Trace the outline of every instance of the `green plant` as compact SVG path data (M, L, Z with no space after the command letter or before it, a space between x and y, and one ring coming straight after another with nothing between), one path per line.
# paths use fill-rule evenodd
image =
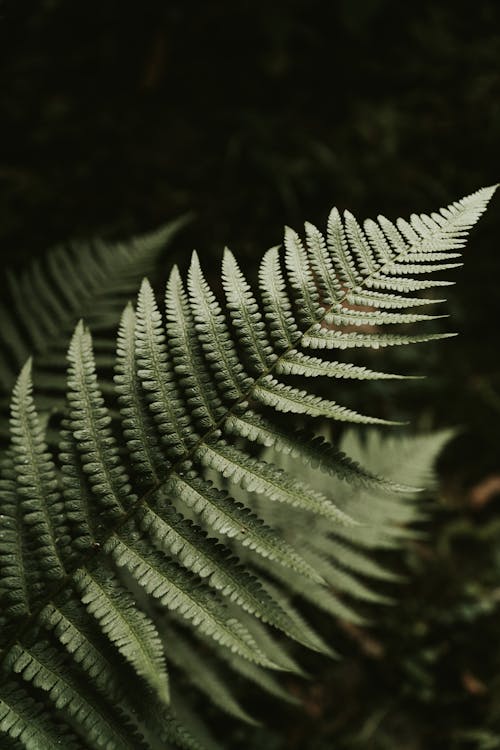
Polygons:
M84 318L95 334L96 363L101 368L110 368L114 365L115 332L124 306L143 276L153 272L161 254L188 220L187 216L171 222L155 232L133 238L126 243L111 243L96 239L90 242L73 242L67 246L61 245L50 250L44 262L36 260L19 276L12 272L7 272L7 294L0 307L0 314L2 323L0 351L0 436L9 434L8 411L11 391L20 369L28 357L36 357L37 405L48 413L59 411L64 404L66 384L66 353L69 340L78 320ZM104 381L100 387L107 392L112 391L112 382Z
M69 346L65 410L57 453L49 449L34 405L29 361L22 369L12 396L10 447L3 458L1 491L0 592L2 599L0 726L7 747L44 748L155 748L170 743L189 748L212 746L192 712L169 682L166 662L175 661L225 708L244 715L225 685L209 667L214 656L275 692L283 690L265 669L301 671L274 634L279 630L308 647L326 652L330 650L288 600L289 592L310 585L337 616L354 616L331 587L367 599L371 592L345 569L367 576L379 574L351 544L369 546L362 526L357 534L358 497L346 496L342 509L304 477L281 469L275 453L289 454L335 478L377 492L412 492L414 488L387 480L366 469L311 429L310 416L356 423L388 424L384 419L363 415L297 386L296 379L321 376L358 379L397 377L324 356L310 356L309 351L410 344L444 336L439 334L382 333L378 326L393 324L404 326L432 318L409 309L436 301L418 296L420 291L447 284L427 278L431 272L453 268L467 233L485 209L494 189L488 187L430 216L412 216L410 222L366 221L362 229L351 215L331 211L326 241L314 226L306 224L306 246L292 230L285 231L285 270L278 247L267 251L260 268L260 304L229 251L225 252L222 273L225 303L222 308L204 278L196 254L189 269L187 293L175 267L167 284L164 323L149 282L143 281L136 308L126 306L118 333L115 384L121 418L113 423L99 386L89 330L80 321ZM310 549L290 532L323 518ZM395 503L378 497L377 506L390 516ZM376 536L394 539L388 519ZM265 572L256 573L265 558ZM195 649L192 637L204 644Z

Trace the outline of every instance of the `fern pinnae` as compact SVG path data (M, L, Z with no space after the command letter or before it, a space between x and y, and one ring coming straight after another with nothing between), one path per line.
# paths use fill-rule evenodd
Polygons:
M85 472L80 457L77 442L71 431L69 422L66 418L62 423L61 437L58 456L60 465L61 477L61 487L64 500L64 510L68 522L69 542L67 546L67 556L76 564L76 556L80 551L90 549L96 541L100 517L96 510L96 504Z
M441 254L457 250L487 201L487 190L460 202L433 217L413 217L406 223L377 222L385 239L377 255L373 241L352 217L331 212L327 240L309 227L306 245L288 229L283 268L277 249L267 252L259 273L262 309L229 252L224 260L225 309L220 305L205 279L195 255L190 267L187 296L177 273L172 274L166 294L167 324L165 328L149 282L142 284L136 313L129 307L121 321L116 374L127 468L98 384L90 334L80 323L69 348L68 411L63 429L58 475L39 426L24 372L19 379L13 407L13 447L2 485L18 546L12 559L12 536L1 549L4 558L30 571L27 588L36 592L36 606L20 612L15 640L6 629L3 669L35 694L41 689L70 726L93 748L150 747L119 720L132 712L124 703L98 702L99 684L89 678L101 660L80 638L78 657L64 640L72 631L67 621L59 620L60 630L46 619L49 607L60 613L66 597L79 591L79 615L71 624L84 632L87 617L108 640L111 663L117 659L167 701L165 659L156 623L167 612L226 653L227 659L247 660L247 672L257 676L262 668L295 669L293 662L276 646L263 623L276 625L311 647L314 637L300 636L300 623L235 564L227 552L167 506L184 502L198 517L195 523L214 527L236 549L245 547L251 561L285 589L298 593L336 616L360 622L358 614L309 572L316 567L334 581L335 554L303 544L305 560L279 538L284 514L274 515L280 502L296 510L289 517L289 536L297 528L292 516L321 520L342 543L354 543L357 537L355 521L312 482L299 480L278 467L274 455L267 460L251 455L246 441L272 445L275 450L299 455L329 473L355 479L361 486L382 487L381 481L320 440L300 447L301 435L280 427L279 411L357 421L374 421L279 380L281 363L306 349L397 345L433 339L425 336L328 330L327 325L410 323L411 291L445 284L410 277L427 265L434 270L448 264ZM353 575L340 564L336 578L339 590L367 599L371 592L357 580L362 564L351 557ZM39 518L59 565L34 573L38 541L32 535ZM176 730L176 716L155 706L159 719L151 731L192 748L198 743ZM248 493L243 506L212 487L203 479L207 469ZM22 491L27 487L48 502L45 515L32 515ZM103 300L95 307L105 325L116 311L115 301ZM374 316L349 308L355 298L369 300ZM270 533L251 508L260 506L276 528ZM38 628L51 631L51 644L36 640ZM137 606L128 590L137 591L140 602L155 600L155 605ZM28 511L16 516L11 510L18 499ZM22 584L8 604L24 601ZM338 376L349 376L349 369L332 362ZM315 377L311 358L301 374ZM372 543L359 527L360 547ZM126 279L116 285L119 294L129 287ZM378 504L387 513L396 500ZM346 507L360 511L356 498ZM327 283L333 268L338 283ZM397 535L391 532L383 540L394 542ZM28 458L25 474L20 463ZM42 315L40 325L51 325Z
M379 292L375 290L363 289L358 288L354 291L349 291L344 299L348 305L355 306L357 305L380 309L410 309L410 308L441 304L447 301L442 298L411 297L393 294L385 292Z
M271 574L274 580L296 595L306 600L316 607L323 610L331 615L335 618L348 621L360 625L366 623L366 619L359 614L353 607L345 603L335 594L331 588L313 583L306 584L295 577L287 570L274 565L266 567L266 574ZM262 567L259 560L258 566Z
M400 276L405 276L411 274L425 274L444 271L462 267L464 263L424 263L412 264L408 263L404 264L393 262L385 265L385 274ZM407 260L410 258L407 255ZM436 253L433 255L440 255Z
M29 573L26 569L25 559L25 540L23 514L22 508L17 496L14 466L11 454L7 454L3 459L1 467L0 486L0 497L2 512L2 526L0 550L0 598L3 608L1 620L2 629L7 627L7 619L20 617L28 615L30 608L30 596Z
M324 315L323 321L328 326L372 326L402 324L410 324L419 322L435 320L450 317L447 315L432 315L413 313L396 313L376 310L372 311L366 311L350 310L340 305L334 307Z
M321 232L314 225L309 222L305 222L306 242L309 260L314 276L314 280L317 285L320 292L323 305L329 306L342 296L342 287L334 271L333 263L324 238Z
M131 663L138 675L142 676L153 688L162 702L169 704L169 688L163 648L154 624L145 614L138 609L128 590L122 587L109 573L105 576L97 569L93 571L83 570L77 571L73 580L81 595L81 601L87 608L90 614L96 618L101 628L125 659Z
M134 499L128 477L119 459L117 445L110 428L111 418L106 408L98 386L90 334L80 321L69 348L68 358L70 364L68 378L69 421L81 458L83 469L88 476L94 491L107 514L119 516L124 513L124 508L133 504Z
M245 628L234 618L229 618L226 609L190 574L178 565L157 554L143 543L122 535L110 539L106 545L106 549L112 556L118 566L127 569L137 582L147 593L160 601L168 610L177 612L222 645L250 660L272 668L276 667L259 649Z
M57 605L50 604L44 607L40 614L40 622L44 628L54 636L94 683L98 691L107 696L111 696L113 700L123 706L124 700L124 686L129 675L125 675L115 659L110 658L110 653L106 650L107 641L101 642L97 645L95 636L98 626L92 627L84 607L80 602L72 602L64 601Z
M89 740L95 747L110 750L143 750L144 746L138 735L123 725L123 721L118 713L109 709L95 693L83 687L63 661L61 655L47 643L40 642L30 647L14 646L9 653L7 663L13 673L21 676L24 681L43 691L56 709L68 718L70 724L75 719L85 730Z
M285 289L285 282L281 268L279 251L279 247L272 247L264 255L259 268L259 284L265 316L274 345L279 351L292 349L302 337L292 312L291 304ZM280 363L278 358L276 366Z
M19 497L32 555L29 568L29 576L47 582L56 580L65 574L65 567L60 553L59 541L67 535L62 503L57 487L55 468L43 438L43 434L34 405L31 376L31 360L28 360L22 370L13 392L11 424L12 441L10 450L13 466L16 471L17 492Z
M290 412L298 414L306 414L313 417L324 417L340 421L346 421L354 423L375 424L399 424L399 423L374 417L365 416L347 408L340 406L336 403L278 381L268 374L255 385L253 395L264 404L282 412Z
M338 658L336 651L329 645L323 639L309 624L304 617L292 603L288 594L275 583L266 578L264 586L273 598L287 613L294 625L295 632L301 636L295 639L304 645L308 648L318 653L326 655L332 658Z
M159 480L156 468L162 464L162 454L155 431L153 416L148 407L137 370L137 364L135 354L135 335L136 317L132 305L128 304L122 315L117 340L117 352L114 378L122 418L121 422L123 433L134 467L141 478L157 484Z
M362 277L355 264L349 249L345 232L341 217L338 209L334 207L330 213L328 218L327 229L327 246L332 258L333 265L341 282L351 288L355 288L361 285L362 281Z
M166 318L166 329L175 372L180 378L180 384L184 391L187 405L199 428L204 432L215 427L226 411L219 397L217 389L205 370L203 354L197 335L194 319L178 268L175 266L172 270L167 285L165 298Z
M319 514L335 522L355 525L355 521L346 514L342 512L331 502L304 483L292 479L271 463L250 456L232 445L221 440L213 444L207 444L198 449L198 455L202 463L206 466L213 469L232 482L243 487L247 491L254 492L264 495L267 500L283 503Z
M297 233L289 227L285 227L285 263L287 268L289 281L297 296L297 305L299 320L306 325L310 325L320 319L324 310L320 304L319 295L314 280L313 274L308 262L307 255L301 240Z
M256 665L233 654L220 652L216 654L226 661L232 670L257 686L272 696L292 705L298 705L299 701L287 690L281 684L272 672L263 669Z
M287 673L305 677L306 673L295 657L288 651L289 645L287 642L283 642L276 633L267 628L262 622L246 613L243 613L241 620L244 626L258 645L259 649L264 653L273 664L275 669Z
M260 309L250 287L230 250L225 247L222 269L222 280L227 302L227 306L233 323L237 331L242 348L254 371L261 375L276 358L268 339Z
M167 453L171 461L184 454L194 438L189 429L189 420L185 413L174 379L165 341L161 316L151 287L148 281L144 278L138 298L135 335L139 377L146 392L148 401Z
M34 700L16 684L12 682L0 685L0 731L8 738L19 741L26 750L39 750L43 748L56 748L64 740L66 750L81 750L82 747L70 733L65 731L62 727L49 719L43 705ZM17 743L11 747L19 747Z
M347 595L351 599L357 599L364 601L381 604L387 604L394 603L392 599L386 596L379 594L376 589L370 587L363 583L356 577L338 565L317 549L314 544L306 544L304 552L306 557L310 563L314 565L333 589L337 592Z
M196 327L206 358L215 374L215 380L224 399L232 401L242 398L245 390L251 387L251 382L239 361L229 333L225 319L219 304L204 277L199 262L197 254L193 253L188 279L188 285L193 316L196 322Z
M149 508L143 510L140 526L148 531L158 547L175 557L188 569L205 580L212 587L250 613L284 631L289 633L289 624L285 613L266 593L258 579L254 576L233 557L228 549L210 539L195 525L186 521L167 504L155 512Z
M40 305L40 315L37 314L37 310L33 309L34 301L34 296L30 287L30 283L26 284L26 279L19 281L13 273L7 271L7 280L9 291L20 319L22 326L25 331L29 331L31 340L35 348L39 350L43 348L45 338L44 334L43 323L44 319L47 320L46 313L43 309L43 305Z
M368 485L398 492L418 492L418 487L394 482L371 472L329 442L307 430L292 430L270 421L265 417L248 410L245 414L229 416L225 427L229 433L233 432L265 447L272 447L279 453L299 458L302 462L336 478L342 479L356 486Z
M378 372L365 367L342 362L324 360L296 350L292 350L285 355L281 357L276 369L277 373L285 375L302 375L308 377L324 377L363 380L371 380L406 379L414 377L391 373Z
M204 523L218 534L226 537L230 540L235 540L238 545L247 548L266 559L273 559L278 563L293 570L300 575L316 582L322 582L321 578L286 541L253 512L209 483L196 476L187 475L182 477L176 476L171 477L171 485L176 496L189 507L194 509Z
M348 332L332 331L318 326L302 337L302 345L307 348L316 349L346 349L359 347L377 349L382 347L408 345L418 343L422 343L457 336L453 333L431 334L422 335L386 334L354 333Z
M186 224L188 217L181 218L149 234L133 238L126 243L112 243L99 241L74 243L52 249L43 260L36 259L22 274L7 274L8 287L6 304L1 308L2 332L0 347L0 387L3 394L10 394L19 370L29 356L35 354L37 389L49 411L60 412L64 407L65 384L59 376L65 366L68 341L77 320L83 317L97 336L99 347L98 365L107 367L115 342L109 336L109 331L114 330L128 296L135 291L141 277L155 266L160 254L172 238ZM8 434L8 417L0 412L0 433ZM109 380L103 380L103 389L107 390L110 385Z
M376 274L378 268L378 264L372 249L356 219L350 211L346 210L344 214L345 232L348 243L352 249L358 261L357 265L360 270L363 277L370 277Z
M404 576L398 574L381 565L352 546L343 541L332 536L324 539L324 545L323 547L321 536L315 547L320 549L330 558L341 562L342 567L347 570L365 577L384 581L401 582L405 580Z

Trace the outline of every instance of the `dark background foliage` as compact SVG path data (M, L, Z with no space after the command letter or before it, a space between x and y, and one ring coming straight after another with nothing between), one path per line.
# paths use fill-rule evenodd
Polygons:
M18 268L57 241L99 234L113 238L152 228L188 210L197 215L189 230L177 239L166 262L185 262L195 245L210 268L228 243L252 274L263 250L280 241L283 223L299 228L305 218L322 225L331 206L348 207L360 218L381 212L390 217L437 208L500 178L500 4L494 0L407 3L394 0L292 0L272 3L172 0L121 1L115 0L5 0L0 6L0 186L0 241L5 264ZM498 197L474 234L449 305L460 337L435 348L415 349L397 362L404 370L431 372L428 384L364 388L347 396L393 416L408 415L418 426L457 425L466 428L441 459L443 506L434 518L427 541L408 551L405 565L413 579L373 633L332 632L347 656L339 666L310 661L321 680L310 685L291 685L304 703L303 712L291 712L255 699L255 707L270 729L245 731L227 725L234 747L311 748L351 747L408 750L456 747L496 748L496 677L500 656L498 599L500 534L497 530L500 486L499 450L500 362L496 332L499 318L500 206Z

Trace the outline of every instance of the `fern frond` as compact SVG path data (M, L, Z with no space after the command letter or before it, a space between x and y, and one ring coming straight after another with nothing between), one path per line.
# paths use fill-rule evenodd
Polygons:
M0 686L0 730L4 735L20 742L26 750L40 750L40 748L56 748L63 740L68 750L80 750L81 746L70 733L49 719L42 704L38 703L14 683L6 683Z
M169 483L170 493L195 511L202 523L219 535L232 539L265 559L271 559L305 577L320 583L321 578L286 541L246 506L237 502L230 496L197 477L188 475L181 477L173 475Z
M66 400L58 453L50 449L33 399L29 364L22 369L12 397L11 445L2 460L0 558L1 652L0 732L28 748L45 735L48 750L56 721L76 747L154 749L161 743L196 749L214 745L202 725L185 726L190 710L173 697L167 629L191 633L198 646L274 694L282 694L281 685L266 670L304 672L278 639L282 633L320 652L332 652L288 599L291 593L307 599L336 617L362 623L356 603L384 600L373 581L392 577L367 555L372 547L398 546L418 514L408 498L428 477L401 458L397 472L371 436L366 450L350 437L346 443L353 458L325 438L315 436L315 419L326 417L338 421L388 423L314 394L303 382L321 376L362 379L392 376L331 359L311 356L307 350L394 346L440 338L449 334L382 333L377 327L422 324L430 318L407 310L426 301L409 293L446 283L419 277L454 264L467 232L484 209L494 189L484 189L433 215L394 224L382 218L360 225L351 214L331 213L326 238L313 225L306 225L306 241L287 228L283 260L277 247L266 252L259 271L260 296L253 292L231 253L226 250L221 274L225 301L216 299L194 254L185 287L176 268L166 285L165 320L148 280L143 281L135 309L128 304L120 319L113 391L119 410L111 412L96 373L100 356L109 361L109 338L94 348L89 329L80 321L69 346ZM111 324L129 292L136 269L116 273L110 297L94 300L88 320L100 330ZM66 291L65 304L74 314L85 290L109 283L110 265L100 272L93 260ZM212 685L219 703L242 717L213 671L202 677L198 650L193 656L193 679L206 694ZM33 321L35 307L27 305L25 314L34 325L33 342L38 350L55 330L50 321L62 305L58 299ZM443 436L404 449L414 464L427 470ZM48 342L46 356L57 360L60 350ZM47 285L36 287L47 300ZM369 311L352 309L362 303Z
M29 648L14 646L9 653L7 664L14 674L18 675L26 682L44 693L58 712L67 717L70 722L77 721L79 726L83 729L89 742L97 748L117 748L117 750L137 750L144 747L138 735L123 725L118 714L103 705L99 697L81 685L66 665L60 655L46 643L41 642Z
M0 306L0 315L2 322L0 345L0 395L7 398L16 380L17 373L28 357L35 356L38 398L47 411L59 410L64 406L65 384L65 356L69 340L76 322L84 318L98 336L98 363L101 368L113 363L114 338L109 337L109 331L113 334L129 295L134 294L142 276L152 272L161 254L190 218L185 216L166 225L157 231L133 238L125 243L110 243L97 239L88 243L80 242L52 249L43 261L36 260L20 277L10 272L7 278L9 290L5 303ZM9 435L7 418L0 415L0 434ZM109 390L109 381L104 385Z
M251 661L270 667L276 666L262 654L251 636L238 620L229 617L225 608L211 593L179 566L167 561L140 542L115 538L107 544L107 548L118 566L125 568L145 591L159 601L166 609L177 613L219 643Z
M144 678L156 692L161 700L168 705L169 699L168 680L163 649L159 636L154 625L149 618L137 608L131 594L108 575L104 576L97 570L92 572L79 570L74 577L74 582L80 593L82 602L92 616L96 618L102 630L123 656L132 666L138 674Z

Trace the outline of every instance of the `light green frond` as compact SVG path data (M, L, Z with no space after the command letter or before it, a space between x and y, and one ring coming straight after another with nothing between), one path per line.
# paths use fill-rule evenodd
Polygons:
M396 424L389 421L373 417L362 415L345 407L340 406L336 403L311 394L307 392L279 382L270 376L266 376L254 387L254 396L265 405L270 406L281 412L290 412L298 414L306 414L313 417L324 417L339 421L347 421L353 423L378 424Z
M192 313L196 323L196 329L204 351L205 357L214 373L219 390L225 399L231 400L241 397L250 383L239 360L228 330L225 318L219 304L204 277L200 265L197 254L194 252L189 272L188 283Z
M117 341L117 352L115 374L114 378L122 420L121 424L130 454L131 459L137 472L153 481L158 481L157 468L162 462L162 454L154 425L153 415L149 409L148 405L137 370L137 364L135 356L135 336L136 316L130 303L125 309L122 315Z
M18 645L12 647L7 659L7 663L14 674L18 675L27 683L42 691L57 711L69 718L70 722L77 721L81 730L85 732L86 740L93 748L107 750L138 750L144 746L139 737L128 727L124 726L120 716L107 709L96 695L83 687L75 676L64 663L60 655L48 644L41 642L30 648L23 648Z
M59 375L64 370L67 346L76 322L83 317L97 335L103 351L108 358L113 354L115 341L108 333L115 329L128 296L134 293L141 277L154 269L160 256L175 236L190 220L186 215L151 233L135 237L126 242L105 242L99 239L86 242L77 242L52 249L41 262L38 258L21 274L8 273L8 293L0 312L2 323L0 342L0 395L8 395L15 381L18 371L29 356L36 356L35 379L39 395L43 392L48 410L61 410L64 405L65 382ZM6 413L0 415L0 434L8 434L8 418Z
M397 278L381 274L377 274L369 279L366 284L369 289L380 290L385 290L405 293L418 291L440 287L452 286L454 282L431 280L425 280L406 278Z
M117 445L110 428L111 418L106 407L98 386L90 334L80 321L77 327L69 348L68 393L69 414L68 424L75 439L85 473L88 477L97 505L113 515L120 515L124 508L134 501L128 477L119 459Z
M286 350L294 346L301 336L299 329L293 315L291 303L286 293L285 284L280 264L279 248L275 247L267 251L263 258L259 271L259 282L262 300L266 319L274 345L279 350Z
M268 340L261 314L256 300L231 251L226 248L224 254L222 270L222 280L227 302L227 307L230 313L232 322L238 334L240 344L254 371L259 374L263 372L272 364L276 357Z
M429 305L437 305L445 302L445 299L438 299L419 297L400 296L384 292L379 292L367 289L354 291L349 291L345 298L348 305L355 306L365 306L370 308L385 309L409 309L415 307Z
M366 624L366 619L358 613L354 607L344 603L342 599L333 592L333 589L323 586L315 584L307 585L291 576L287 570L273 567L271 572L273 577L287 589L316 607L331 615L333 618L350 622L359 625Z
M332 261L341 285L345 285L349 288L356 288L362 283L362 277L357 269L349 248L344 228L340 214L337 208L333 208L328 219L327 247L331 255Z
M302 337L302 343L304 347L316 349L344 349L360 347L365 347L376 349L391 346L407 345L452 337L457 334L450 333L419 335L389 334L351 333L327 330L318 326Z
M170 347L174 370L180 378L180 383L186 395L186 401L195 420L201 430L210 429L226 413L216 388L205 365L201 344L198 338L196 327L187 296L177 267L173 268L167 285L165 302L166 312L166 331Z
M96 687L102 694L123 705L124 686L130 675L119 669L116 658L113 659L106 649L107 640L97 646L95 640L91 635L96 633L91 628L92 623L89 624L88 615L83 606L74 602L66 602L57 606L48 604L40 613L40 622L45 629L53 634L74 660L93 681Z
M266 447L272 447L280 452L295 458L300 458L303 463L341 480L346 480L354 486L360 484L369 486L374 485L380 488L400 492L414 492L416 488L400 483L394 483L387 479L370 472L337 447L320 436L304 430L292 430L270 421L264 417L249 410L242 416L231 415L227 423L228 431L256 442Z
M319 295L314 280L313 274L308 262L307 255L299 236L293 229L285 227L285 261L288 273L288 279L297 297L296 302L299 320L305 325L311 325L321 318L324 310L320 305Z
M375 588L367 585L354 575L351 574L330 560L316 549L313 540L312 544L306 545L305 554L308 559L316 568L336 593L347 596L350 599L357 599L363 601L380 604L388 604L394 601L388 597L380 594Z
M373 277L376 273L378 269L378 264L377 260L374 256L372 249L356 219L349 211L345 211L344 215L345 231L346 237L354 256L357 260L357 266L360 273L363 277Z
M325 314L323 320L327 327L339 327L352 325L357 326L370 326L402 324L408 324L439 319L448 316L438 315L431 315L408 313L395 313L383 311L354 311L346 309L338 305Z
M35 701L15 683L11 682L0 685L0 730L3 734L16 740L27 750L56 750L64 741L64 747L70 750L81 750L81 745L77 744L74 737L62 730L61 726L48 719L46 712L42 704Z
M153 291L148 281L143 279L137 303L135 339L138 374L152 413L169 457L173 461L186 450L187 445L194 437L189 429L189 418L185 413L172 370L172 365L169 360L161 316L157 306Z
M23 527L23 511L18 499L16 488L15 473L11 455L6 455L3 460L0 478L0 499L2 514L2 530L0 538L0 600L5 617L16 618L28 614L30 607L30 573L26 569L26 554Z
M287 504L328 518L335 523L348 524L355 523L345 514L340 512L333 503L327 501L325 497L299 481L293 480L273 464L252 457L235 447L221 440L216 443L206 445L198 451L197 456L201 462L232 482L239 485L249 492L254 492L264 496L266 500Z
M261 586L260 581L254 576L233 557L229 549L209 538L195 525L187 521L167 504L162 504L155 512L150 508L144 508L139 521L140 527L147 531L158 547L178 560L185 567L202 578L213 588L248 612L291 635L290 624L286 615Z
M149 594L160 601L165 608L177 613L223 646L249 660L273 668L274 664L267 659L259 650L255 642L246 629L234 618L228 616L226 608L203 586L179 566L161 557L142 543L115 537L107 544L107 548L118 566L127 569L141 587Z
M338 656L335 652L313 629L305 619L297 608L293 606L290 600L290 596L286 594L284 590L266 579L265 587L274 599L286 612L292 621L296 632L300 634L300 638L296 639L311 650L324 654L332 658Z
M219 652L220 658L226 660L233 671L240 675L274 697L291 704L298 704L298 700L281 684L274 674L261 668L254 664L235 655Z
M246 507L215 487L197 477L190 476L180 477L174 475L169 486L177 497L190 508L194 509L204 524L218 534L234 540L240 545L261 556L265 559L271 559L303 576L317 582L322 581L319 576L283 538Z
M59 450L59 459L61 474L61 485L64 502L65 513L68 523L71 544L68 544L68 556L75 561L80 551L88 549L95 543L98 529L98 516L96 512L96 505L87 474L81 461L76 439L71 431L69 420L63 420Z
M337 276L334 270L333 263L327 248L325 239L322 234L315 226L306 221L305 225L307 248L309 259L314 276L314 281L319 287L323 304L329 306L343 297L342 285Z
M404 579L394 572L382 566L365 554L347 543L343 540L336 539L332 536L328 537L324 536L315 540L315 547L328 556L337 561L341 561L342 567L358 575L368 578L386 581L400 581Z
M44 439L43 429L38 419L33 400L31 376L31 361L27 361L21 372L13 392L11 412L11 437L10 456L15 474L15 502L19 503L22 516L22 530L18 538L20 543L24 535L26 541L24 567L36 589L45 582L57 580L66 574L60 548L60 542L66 534L65 520L53 462ZM31 591L30 599L36 592ZM16 558L20 557L18 548ZM25 574L20 580L26 580Z
M292 350L281 358L276 368L277 373L285 375L299 375L307 377L321 377L344 378L362 380L403 379L407 376L391 373L386 373L374 371L362 366L356 366L348 363L324 360L317 357L313 357L297 350Z
M89 613L97 619L102 630L126 660L130 662L137 674L144 678L157 694L161 701L169 703L169 690L163 648L153 622L142 612L137 607L129 592L116 581L109 570L105 573L95 570L91 572L81 570L76 573L73 580L80 593L82 602L87 608Z
M121 248L112 263L99 245L68 284L63 283L72 266L63 250L51 256L48 274L40 267L30 276L12 282L12 293L24 307L18 318L6 316L7 363L0 363L0 377L8 381L11 363L34 348L40 358L41 406L54 406L47 388L66 393L66 412L49 424L50 436L58 435L59 451L49 449L45 429L48 417L36 415L28 364L21 372L12 399L11 446L0 459L0 733L9 747L52 750L56 730L69 749L148 750L170 747L211 750L218 745L176 688L186 678L217 706L244 720L249 718L233 694L227 668L278 697L287 694L270 669L304 675L297 658L289 654L282 635L323 654L335 653L303 618L302 602L322 609L336 619L363 624L365 611L390 599L397 576L384 565L383 549L395 549L415 536L414 524L424 518L415 486L431 487L433 461L447 435L387 440L370 431L364 440L348 435L340 446L330 441L326 420L385 424L377 415L368 417L314 393L309 378L327 377L334 391L336 379L387 379L403 377L348 362L349 349L406 345L450 336L423 327L435 317L412 309L433 303L434 292L422 297L421 290L441 288L449 282L428 276L454 267L467 233L484 209L494 189L484 189L436 213L393 222L380 218L360 223L348 212L331 211L325 236L311 224L305 225L305 240L287 228L284 251L269 249L259 268L259 293L255 293L228 249L223 257L222 288L209 286L195 253L187 277L187 291L176 267L168 279L163 316L148 280L143 282L135 308L128 304L121 316L116 348L110 332L136 283L141 258L154 258L158 242L152 239L143 255ZM67 384L61 374L65 348L60 321L82 314L97 332L95 352L88 328L79 322L69 345ZM312 355L310 349L343 349L342 361ZM97 367L114 368L114 382L98 380ZM29 327L30 346L21 332Z

